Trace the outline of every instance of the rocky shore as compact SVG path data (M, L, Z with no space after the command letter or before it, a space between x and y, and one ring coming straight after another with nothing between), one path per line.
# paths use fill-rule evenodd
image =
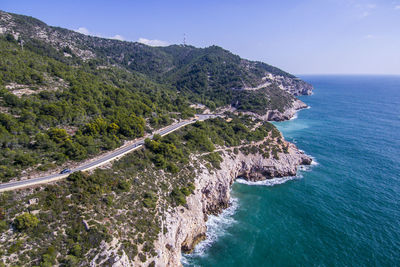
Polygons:
M304 102L298 99L295 99L292 103L291 107L287 108L284 112L282 112L278 110L271 110L267 111L264 115L260 115L252 112L244 112L244 114L247 114L259 119L266 121L282 121L289 120L294 117L297 112L302 109L304 109L308 107Z
M223 161L219 170L210 170L204 165L200 164L195 181L196 189L194 193L187 198L187 203L186 207L178 207L168 212L163 226L167 228L167 232L159 238L155 245L159 254L156 260L156 266L181 266L181 252L190 253L194 248L197 243L206 238L206 222L209 214L219 214L221 211L229 206L230 194L230 188L236 178L240 177L250 181L257 181L279 177L292 176L296 175L297 168L301 165L311 165L312 159L306 155L293 144L284 141L288 146L288 153L279 153L279 159L271 158L265 158L259 154L253 154L245 155L240 152L236 154L230 149L226 149L222 154ZM193 161L198 160L193 157Z

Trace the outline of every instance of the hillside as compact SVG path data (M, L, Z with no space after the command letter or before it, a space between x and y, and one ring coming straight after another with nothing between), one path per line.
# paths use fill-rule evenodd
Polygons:
M274 84L295 95L310 94L312 86L279 69L261 62L255 62L243 59L217 46L213 46L206 48L196 48L192 46L173 45L166 47L150 47L140 43L115 40L89 36L57 27L52 27L34 18L2 12L0 10L0 26L3 33L10 33L24 41L39 40L59 50L66 50L83 60L96 59L96 64L114 64L132 71L141 73L176 86L178 90L187 90L196 95L200 93L206 96L208 91L237 89L256 88L261 85ZM217 95L208 100L219 100ZM229 100L222 103L229 104Z
M292 109L296 100L293 95L311 92L311 86L289 74L267 64L245 60L217 46L202 49L189 46L150 47L142 44L88 36L65 29L49 26L34 18L0 11L0 87L0 98L1 122L0 141L3 148L0 155L2 172L0 177L3 181L34 171L45 171L73 160L82 160L118 146L126 140L142 136L144 132L170 123L174 120L191 116L195 113L189 104L203 104L212 110L222 108L261 115L274 113L269 119L287 118L279 114Z
M152 47L139 43L114 40L84 35L70 30L50 26L34 18L0 11L0 182L39 176L46 172L57 172L72 165L118 147L126 142L183 119L190 119L197 113L205 112L224 113L226 117L194 123L165 137L155 136L153 140L147 139L144 147L94 171L73 173L64 181L22 190L0 193L0 265L63 266L111 265L123 262L140 266L162 266L163 261L179 264L181 250L188 251L204 236L207 213L218 213L229 204L229 187L238 175L247 175L251 180L294 175L298 164L308 164L312 161L282 138L278 130L266 120L282 120L290 118L296 110L307 106L295 96L312 93L312 86L290 74L267 64L243 59L217 46L198 48L191 46L173 45L166 47ZM162 244L163 239L169 237L177 230L181 235L174 243ZM196 220L197 230L191 232L189 220ZM188 228L182 230L175 224L183 220ZM195 232L201 236L189 236Z

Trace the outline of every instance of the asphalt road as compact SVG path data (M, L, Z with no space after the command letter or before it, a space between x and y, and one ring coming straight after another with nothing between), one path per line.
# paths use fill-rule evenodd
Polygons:
M0 184L0 192L8 191L52 182L60 180L67 177L72 173L78 171L85 171L90 170L105 164L110 161L114 160L143 146L144 144L144 137L136 142L128 146L117 149L111 153L103 156L96 160L82 165L76 168L72 169L70 173L61 174L59 173L41 177L32 178L20 181L5 183ZM178 129L187 125L195 122L217 117L221 115L208 114L204 115L196 115L196 119L189 121L183 121L173 125L167 127L161 130L156 132L156 134L160 134L162 136L166 135ZM152 134L149 138L153 138Z

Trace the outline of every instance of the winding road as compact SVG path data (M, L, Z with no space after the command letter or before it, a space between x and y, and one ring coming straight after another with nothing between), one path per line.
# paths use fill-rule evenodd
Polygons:
M143 138L130 145L125 147L121 147L97 159L87 163L85 163L71 170L71 172L62 174L60 173L50 175L41 177L32 178L24 180L5 183L0 184L0 192L9 191L29 187L52 182L57 181L63 179L67 177L72 173L78 171L87 171L98 167L118 158L122 157L124 155L142 147L144 143L145 138ZM174 124L155 132L154 134L159 134L163 136L175 131L189 124L191 124L197 121L202 121L211 118L219 117L221 115L209 114L198 114L195 119L188 121L184 121ZM149 138L153 138L153 135L146 137Z

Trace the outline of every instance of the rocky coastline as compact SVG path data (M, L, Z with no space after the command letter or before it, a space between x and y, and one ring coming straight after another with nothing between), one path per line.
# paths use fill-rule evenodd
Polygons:
M268 121L282 121L289 120L294 117L297 112L302 109L308 108L308 105L306 104L302 101L298 99L295 99L292 103L291 107L288 108L282 112L278 110L268 110L264 115L260 115L256 113L252 112L244 112L244 114L246 114L261 120Z
M236 178L240 177L250 181L258 181L278 177L295 176L299 165L311 165L312 159L297 148L294 144L284 141L288 148L287 153L279 153L279 159L271 158L265 158L259 154L254 154L246 155L241 152L235 154L232 149L226 149L221 154L223 161L219 170L210 170L204 165L200 163L200 168L197 169L197 174L195 182L196 188L195 192L187 198L187 205L184 207L178 207L167 212L164 225L167 229L166 234L161 234L155 245L159 255L155 260L157 266L182 266L181 261L181 253L190 253L199 242L206 238L206 222L209 214L218 214L224 209L229 207L230 195L230 188ZM193 161L198 160L193 157Z

